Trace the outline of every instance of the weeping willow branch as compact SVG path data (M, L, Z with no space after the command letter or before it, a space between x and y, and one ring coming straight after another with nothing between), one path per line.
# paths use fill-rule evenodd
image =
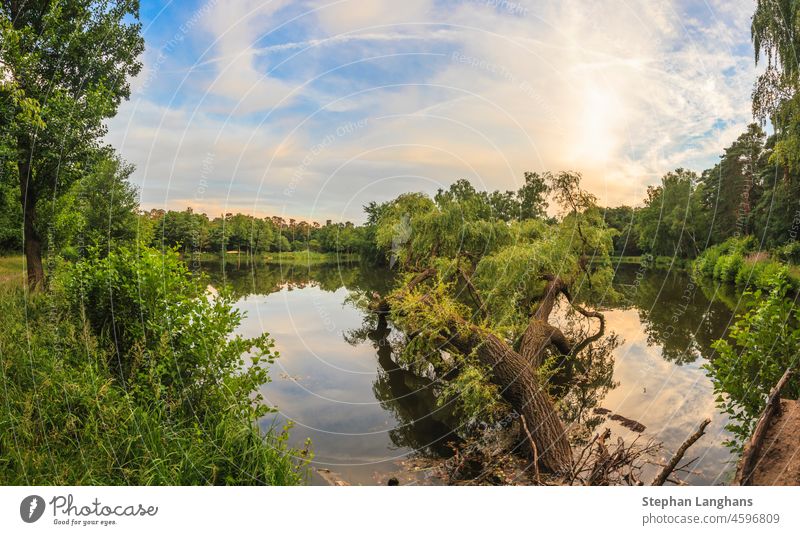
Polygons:
M458 271L469 291L471 296L477 307L483 319L487 319L488 315L486 307L477 289L474 285L469 275L459 266Z

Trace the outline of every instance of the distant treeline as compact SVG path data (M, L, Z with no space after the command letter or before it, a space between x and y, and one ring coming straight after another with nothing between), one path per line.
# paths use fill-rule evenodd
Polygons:
M621 256L634 256L644 253L693 259L709 247L733 238L753 236L758 249L782 249L785 257L798 261L795 245L800 227L800 174L778 163L773 156L776 136L767 137L759 125L753 124L726 149L717 164L699 174L683 169L667 173L658 185L649 187L644 206L636 208L625 206L605 209L605 222L620 232L614 239L614 254Z
M800 174L776 162L773 156L776 136L767 137L762 128L754 123L724 151L717 165L700 173L680 168L665 174L658 185L650 186L642 207L621 206L599 209L607 225L619 232L613 238L614 256L638 256L643 254L694 259L710 246L723 243L730 238L753 236L758 249L778 250L785 259L799 261L796 242L800 226ZM176 248L185 253L199 253L235 251L247 254L293 251L356 253L373 260L386 259L375 247L374 229L380 204L373 202L365 206L368 221L363 225L328 221L324 223L232 213L212 218L191 208L181 211L151 210L137 213L136 190L126 181L133 169L115 156L104 155L89 174L56 204L49 200L38 211L48 216L49 226L39 233L53 241L54 249L62 253L109 239L128 239L136 235L148 245ZM461 190L472 189L490 218L505 222L546 218L548 188L540 173L525 173L525 184L517 191L478 192L466 181L458 180L449 191L439 191L439 195L461 196ZM22 216L16 190L8 186L0 187L0 218L0 250L22 250Z
M324 223L300 221L275 216L262 218L239 213L222 216L211 219L204 213L198 213L189 208L184 211L151 210L142 216L146 225L152 225L152 240L154 244L177 248L185 253L236 251L249 254L260 254L268 252L303 251L350 253L360 252L366 244L365 228L355 226L352 222L334 223L329 220Z

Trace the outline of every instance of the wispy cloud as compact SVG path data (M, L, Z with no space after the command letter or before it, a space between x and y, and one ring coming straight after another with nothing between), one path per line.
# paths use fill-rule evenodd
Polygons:
M699 169L710 164L750 121L749 93L755 74L749 42L750 1L652 2L645 0L518 2L514 11L497 2L408 0L404 2L346 0L335 2L254 1L210 4L180 47L171 47L169 63L125 105L119 117L112 122L110 138L137 167L144 204L181 208L187 204L201 204L213 211L234 210L289 214L305 218L360 219L361 204L412 189L433 190L465 176L484 188L517 188L524 170L571 169L583 172L588 186L608 204L640 202L645 188L672 167L683 166ZM214 164L201 200L192 201L206 155L214 154ZM151 34L164 25L180 26L187 10L150 21ZM149 39L150 51L162 46L156 38Z

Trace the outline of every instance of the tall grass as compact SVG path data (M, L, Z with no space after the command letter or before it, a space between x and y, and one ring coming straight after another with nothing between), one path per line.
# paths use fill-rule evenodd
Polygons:
M64 274L51 291L31 294L15 284L0 284L0 422L0 485L169 485L244 484L288 485L302 483L309 454L287 447L287 429L260 431L255 420L266 411L252 391L257 382L267 380L256 358L249 366L241 362L257 345L269 353L269 339L243 340L230 334L239 316L223 302L196 296L151 292L159 285L189 289L195 286L172 257L162 265L173 273L152 278L153 287L144 289L155 309L149 312L136 309L135 302L121 308L140 314L153 341L146 341L139 330L130 329L122 315L112 328L93 323L68 290L81 274L80 287L112 288L117 305L130 298L119 285L131 282L131 289L142 291L141 285L126 279L134 272L146 279L158 265L157 253L145 251L146 258L124 255L116 260L99 260ZM172 295L189 301L186 323L157 321L163 299ZM107 304L101 290L88 305L102 314ZM125 347L116 346L113 335L125 331ZM130 273L121 268L123 263L131 264Z
M0 284L8 284L21 285L24 281L24 275L25 265L24 256L18 255L13 255L9 256L0 256Z

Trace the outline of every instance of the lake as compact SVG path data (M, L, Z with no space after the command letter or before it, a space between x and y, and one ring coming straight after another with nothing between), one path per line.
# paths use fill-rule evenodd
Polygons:
M348 300L353 292L386 292L393 280L388 270L354 264L310 266L248 265L205 263L212 285L229 284L238 300L236 306L246 314L238 332L248 337L267 332L274 338L280 355L270 369L271 382L261 387L266 402L279 410L261 421L263 427L293 422L292 443L299 446L309 436L314 455L313 468L329 470L351 484L385 484L389 475L406 470L408 456L444 457L450 453L447 443L456 440L446 408L437 406L431 382L399 367L394 361L392 340L401 337L388 326L376 326L375 320ZM624 297L621 302L604 307L608 329L621 337L601 378L568 394L563 412L575 416L596 431L608 427L614 435L631 439L637 434L622 423L633 421L645 427L644 436L662 442L667 459L706 416L713 420L704 435L690 450L684 460L697 459L682 479L692 484L725 484L733 477L735 458L723 443L732 437L724 428L728 418L717 410L712 386L702 366L713 356L712 342L726 333L738 304L736 293L729 288L700 288L682 271L647 270L630 264L617 267L615 286ZM311 482L325 484L315 469Z

